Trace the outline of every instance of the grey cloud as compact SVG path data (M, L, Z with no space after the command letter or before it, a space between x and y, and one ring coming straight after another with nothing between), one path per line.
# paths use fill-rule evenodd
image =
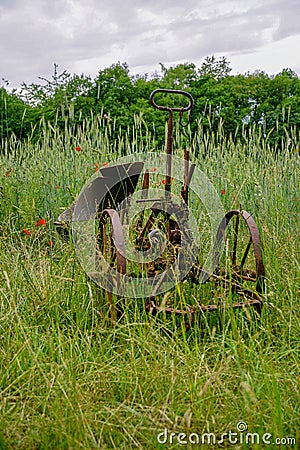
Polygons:
M240 0L233 0L216 3L211 0L174 0L143 2L139 0L86 0L82 2L78 0L33 0L26 2L19 0L0 0L0 75L16 83L52 72L53 63L57 62L64 69L70 70L84 63L84 68L89 67L89 61L95 65L99 61L111 64L112 55L134 66L152 66L160 61L167 63L179 61L198 61L209 54L223 53L236 54L254 51L266 43L266 29L269 39L277 40L300 32L298 21L300 14L300 0L246 0L241 4Z
M98 23L89 30L87 21L84 27L70 24L71 36L67 35L63 26L58 21L66 16L66 9L60 9L59 5L65 3L58 0L50 6L54 6L50 15L46 8L46 2L37 2L34 9L19 10L10 15L10 11L6 11L6 15L0 18L0 61L5 61L5 66L2 62L0 76L13 81L17 80L21 82L34 72L36 76L41 75L46 69L51 71L54 62L61 62L63 67L67 67L76 59L91 58L96 52L102 53L109 52L114 41L112 36L108 33L104 24ZM69 8L69 13L72 13L72 8Z
M273 36L274 39L277 40L300 33L300 21L299 23L300 15L300 4L299 0L285 0L284 2L280 2L280 0L277 0L275 7L279 21L279 25L276 31Z
M202 18L200 14L192 19L182 20L178 20L169 25L169 30L174 33L183 36L187 36L192 33L196 40L199 35L206 40L208 46L214 45L216 51L227 51L231 48L233 50L237 48L242 49L246 49L256 47L264 43L262 33L263 30L273 25L274 21L272 16L268 14L261 16L259 8L242 13L220 14L210 18Z
M165 56L165 62L169 62L173 60L183 59L188 60L199 59L209 54L223 52L238 52L242 50L247 50L255 48L263 44L263 39L261 31L264 27L271 27L273 23L271 16L263 19L259 15L253 14L249 16L246 14L220 14L211 19L203 18L199 13L189 17L174 20L166 27L165 34L169 33L169 39L163 39L159 47L161 60ZM149 56L151 61L158 58L157 53L153 52ZM173 46L168 43L173 42L180 41L180 46ZM151 45L150 38L146 43ZM139 54L136 59L141 58Z

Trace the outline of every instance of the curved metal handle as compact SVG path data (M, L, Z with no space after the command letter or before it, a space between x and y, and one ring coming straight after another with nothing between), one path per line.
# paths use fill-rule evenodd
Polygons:
M186 111L190 111L194 103L194 102L193 98L191 94L185 91L179 90L166 89L158 88L151 93L150 98L150 104L157 109L167 111L177 111L182 113ZM180 95L186 96L189 100L189 104L185 107L170 107L163 105L157 105L154 100L154 96L158 93L166 93Z

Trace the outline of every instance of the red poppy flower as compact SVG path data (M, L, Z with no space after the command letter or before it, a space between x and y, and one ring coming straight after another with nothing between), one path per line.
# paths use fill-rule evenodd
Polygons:
M166 184L166 180L164 178L161 183L165 185Z
M96 163L94 165L95 169L94 170L96 173L99 169L99 165L100 164Z
M226 191L225 189L222 189L221 192L222 195L225 195Z
M54 244L53 241L49 240L49 246L52 247L53 247Z
M157 169L158 168L154 167L152 168L151 169L152 173L153 172L157 171Z
M81 147L80 146L76 146L75 149L75 150L79 152L80 150L81 152Z
M5 172L7 173L5 174L7 178L8 177L11 175L12 171L12 169L9 170Z
M38 227L39 226L41 226L46 225L46 221L43 219L39 219L36 223L35 225Z
M102 165L106 167L107 167L109 163L110 162L106 162Z
M25 235L30 236L31 234L29 230L25 229L24 228L23 232Z

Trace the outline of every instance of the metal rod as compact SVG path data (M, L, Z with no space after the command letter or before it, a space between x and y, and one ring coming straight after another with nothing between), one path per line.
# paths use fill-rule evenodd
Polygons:
M240 264L241 268L242 269L246 260L249 251L252 243L252 237L250 237L249 241L246 248Z
M167 147L166 152L167 150L166 165L166 173L165 186L165 190L166 192L170 192L171 188L171 183L172 163L172 155L173 125L173 114L172 110L169 110L168 128L167 141Z
M137 203L154 202L156 202L164 200L161 198L146 198L144 199L137 199L136 202Z
M149 186L149 172L150 171L146 170L144 176L142 184L142 188L143 192L142 196L143 198L147 198Z
M233 245L232 260L232 264L235 265L236 263L237 244L238 239L239 221L239 215L237 215L236 218L234 233L234 241Z
M188 183L189 165L189 152L188 150L184 150L184 184L182 192L182 197L185 203L188 204Z

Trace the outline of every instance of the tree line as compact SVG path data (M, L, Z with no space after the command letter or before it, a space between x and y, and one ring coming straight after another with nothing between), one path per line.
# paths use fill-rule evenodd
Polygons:
M56 63L51 80L39 77L39 83L22 84L21 90L9 91L9 83L3 80L3 85L0 89L0 137L2 141L13 136L17 139L23 140L29 137L34 140L38 140L42 132L42 125L59 126L63 130L67 122L75 134L89 116L101 115L109 121L114 120L117 130L129 133L134 124L136 115L142 115L143 121L149 129L155 129L155 138L159 144L164 142L166 114L153 109L149 102L150 93L156 88L181 89L190 92L195 102L192 113L191 133L195 133L200 122L204 131L215 133L221 129L225 139L243 139L250 131L264 136L276 148L280 147L284 137L288 134L290 148L297 148L299 141L300 107L300 80L298 75L288 68L273 76L258 70L252 73L232 75L230 64L225 57L217 58L212 56L206 58L203 64L198 69L194 63L179 64L168 68L161 64L161 73L137 75L131 75L128 64L119 62L101 70L94 79L85 75L70 74L66 71L59 73ZM166 102L171 106L185 106L184 99L175 96L158 99L161 103Z

